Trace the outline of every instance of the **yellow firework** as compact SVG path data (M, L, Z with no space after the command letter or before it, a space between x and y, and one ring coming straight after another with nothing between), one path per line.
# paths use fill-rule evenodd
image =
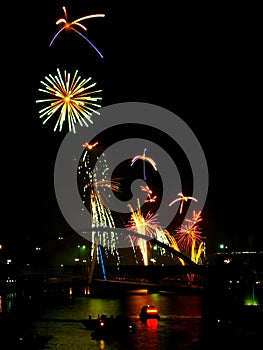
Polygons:
M140 203L139 199L137 199L137 208L135 211L129 203L128 207L131 212L131 218L126 226L128 230L135 232L141 235L147 236L150 238L156 237L156 232L160 227L159 223L157 219L158 214L147 212L146 216L144 216L141 210ZM148 265L148 244L146 239L134 237L131 237L131 241L136 243L141 252L144 265Z
M58 115L57 121L54 128L55 132L59 127L59 131L61 131L64 123L67 119L69 131L76 132L75 128L75 124L78 123L82 126L88 126L88 123L93 123L91 118L93 113L100 114L96 109L101 107L102 105L95 103L103 98L94 96L103 90L98 90L90 91L97 83L91 83L91 77L84 79L78 75L78 70L75 71L72 78L70 73L65 70L63 76L58 68L57 70L57 75L53 76L50 74L45 77L46 81L40 81L42 85L44 85L45 89L41 88L38 90L51 96L49 98L35 101L38 103L48 103L49 105L39 111L39 118L44 118L43 125L53 116Z

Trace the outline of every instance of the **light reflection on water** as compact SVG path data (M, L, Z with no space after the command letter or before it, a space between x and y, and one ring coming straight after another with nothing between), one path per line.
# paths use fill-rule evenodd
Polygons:
M111 295L107 297L85 296L79 296L69 295L61 297L57 295L53 298L46 298L37 301L32 298L24 299L16 309L16 324L29 324L35 335L48 340L42 346L33 349L45 349L98 350L152 350L189 349L198 342L200 327L202 307L202 295L185 295L156 293L150 294L141 291L141 293L128 293L120 295ZM96 318L102 314L116 316L120 314L125 314L131 317L132 322L136 324L136 331L126 337L115 339L94 339L91 330L87 330L82 322L90 316ZM141 306L151 304L157 307L161 316L160 320L149 320L143 323L139 317ZM12 308L13 298L7 299L6 312L9 313Z
M45 309L41 316L34 323L34 327L35 331L38 335L51 337L43 349L54 349L91 350L96 349L115 350L120 349L135 350L154 350L163 349L167 350L172 349L187 349L198 341L201 318L202 297L195 295L162 295L157 293L155 294L127 294L121 297L99 298L87 296L88 297L72 297L68 302L64 303L53 304ZM113 315L124 314L128 314L136 325L136 331L127 338L115 339L92 339L92 331L86 329L81 321L90 315L95 318L100 314ZM140 320L138 315L142 306L147 304L152 304L158 307L161 316L161 320L149 320L145 323Z
M16 298L16 294L14 293L10 293L3 297L0 294L0 314L6 312L11 312Z

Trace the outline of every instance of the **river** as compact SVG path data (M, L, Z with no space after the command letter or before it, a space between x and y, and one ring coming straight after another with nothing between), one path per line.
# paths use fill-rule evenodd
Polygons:
M19 296L12 294L0 299L0 344L1 350L45 350L49 349L74 350L172 350L213 349L220 350L231 349L237 345L255 346L261 331L256 334L249 331L245 333L241 331L213 332L213 327L206 334L203 330L203 322L204 295L200 293L185 294L181 293L162 292L150 293L145 290L130 290L120 294L108 293L85 295L70 289L67 293L63 292L41 297L26 295ZM116 316L122 314L128 315L136 326L135 331L123 337L101 339L93 337L93 331L86 328L83 323L88 317L95 318L102 314ZM148 304L154 305L159 309L160 320L148 320L143 323L139 317L141 307Z
M96 350L101 349L110 350L125 349L129 350L188 349L196 344L199 339L202 308L202 295L181 295L170 293L155 293L149 294L143 290L138 291L132 291L119 295L100 296L90 295L83 296L63 295L36 300L29 298L18 304L10 295L6 307L4 326L0 330L5 333L5 338L14 343L14 339L27 330L32 332L35 345L26 345L32 349L47 349ZM126 337L114 339L93 339L92 330L87 330L82 322L90 316L95 319L99 314L114 315L126 314L131 317L132 322L137 326L134 332ZM148 304L154 305L159 308L160 319L142 322L139 317L139 313L142 306ZM1 349L9 349L8 345L1 345ZM23 349L21 340L18 348Z

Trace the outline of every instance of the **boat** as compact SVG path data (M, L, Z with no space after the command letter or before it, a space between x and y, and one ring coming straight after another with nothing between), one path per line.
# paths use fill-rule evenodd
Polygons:
M160 319L160 316L158 310L155 306L151 305L146 305L142 307L139 315L141 320L144 321L146 321L148 319Z
M82 321L85 327L90 330L93 330L92 337L98 339L117 337L115 336L120 337L127 336L127 334L135 332L136 326L131 320L129 316L124 314L120 314L115 317L112 314L109 318L107 315L98 315L98 319L94 319L90 318Z

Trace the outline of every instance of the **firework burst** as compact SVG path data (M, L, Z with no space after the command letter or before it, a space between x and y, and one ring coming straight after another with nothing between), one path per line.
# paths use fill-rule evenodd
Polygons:
M97 197L98 195L100 198L100 202L106 206L105 201L108 201L108 197L103 193L101 195L101 191L98 189L101 188L106 189L106 188L110 189L114 192L120 192L120 183L118 180L120 179L107 180L109 179L103 179L93 183L89 183L84 186L84 190L93 188L93 192L97 193ZM104 198L105 200L103 200L103 196Z
M185 223L181 225L181 226L178 230L177 228L175 237L178 245L181 251L183 251L186 255L190 256L192 261L196 262L199 260L201 252L200 250L203 244L202 232L198 224L202 219L199 211L196 215L194 210L192 219L185 219Z
M93 123L91 118L93 113L100 114L95 108L100 108L102 105L95 103L103 98L95 96L94 95L101 92L103 90L97 90L91 91L90 89L94 87L97 83L91 83L91 77L87 79L82 79L78 74L78 70L76 70L72 78L70 73L65 70L63 76L58 68L57 69L57 75L53 76L50 74L45 77L46 81L41 81L41 84L44 85L45 89L40 88L39 91L49 95L52 97L45 99L37 100L36 103L49 103L49 105L39 111L40 119L44 118L43 125L52 117L58 113L58 118L54 128L55 132L59 126L59 131L61 131L64 123L67 119L68 123L69 131L76 132L75 125L78 122L81 126L85 125L86 126Z
M74 27L76 26L86 31L87 31L87 28L82 24L78 22L80 22L87 19L99 17L105 17L105 14L98 14L88 15L77 19L71 22L68 22L68 18L67 13L65 6L62 7L64 12L65 18L61 18L55 22L57 23L55 24L62 24L63 26L55 35L51 41L49 45L50 46L52 45L54 41L60 33L64 30L72 30L78 34L88 42L97 52L100 56L102 58L104 57L103 56L96 46L86 37Z
M151 189L150 190L149 186L142 186L140 187L142 191L147 192L147 200L146 198L145 202L155 202L157 198L157 196L156 195L152 197L152 193L153 193Z
M149 238L155 238L156 232L160 227L159 223L157 219L158 214L151 213L149 212L144 216L141 210L139 198L137 201L137 208L135 211L130 204L128 207L131 212L131 218L126 226L127 229ZM144 265L148 265L148 244L146 239L139 238L133 235L131 238L132 243L137 245L141 252L143 260Z
M155 171L157 171L157 167L155 161L151 158L146 156L146 149L144 149L144 151L142 155L137 155L132 158L131 162L131 166L133 166L136 161L140 159L141 160L143 161L143 170L144 180L146 180L145 165L145 161L149 162L151 164Z
M179 193L177 194L181 197L179 198L178 198L173 201L169 204L169 206L173 205L175 202L180 201L181 201L180 207L180 211L179 211L181 215L182 211L184 202L186 202L190 199L191 200L193 200L197 202L197 199L193 197L188 196L184 196L183 193Z
M127 229L149 237L150 238L154 238L156 229L160 226L157 219L158 214L151 213L148 211L145 217L141 211L140 204L139 200L137 200L138 206L136 210L133 209L131 205L128 205L129 210L130 208L131 214L131 218L128 225L127 224Z
M78 178L79 188L83 203L90 211L92 218L91 227L89 227L89 231L91 234L91 241L95 242L104 247L105 256L109 258L111 256L115 258L118 265L120 262L120 257L118 249L118 235L115 231L115 223L110 209L106 204L110 195L106 192L103 191L109 189L115 192L120 192L120 184L117 179L108 180L108 176L109 168L104 154L103 152L99 158L96 152L96 148L99 143L95 142L91 144L87 142L81 146L85 149L79 163L78 170ZM93 256L94 248L96 252L96 245L92 243L91 256ZM99 256L97 256L98 261L99 263ZM95 160L95 168L93 165ZM100 175L100 179L96 178Z

